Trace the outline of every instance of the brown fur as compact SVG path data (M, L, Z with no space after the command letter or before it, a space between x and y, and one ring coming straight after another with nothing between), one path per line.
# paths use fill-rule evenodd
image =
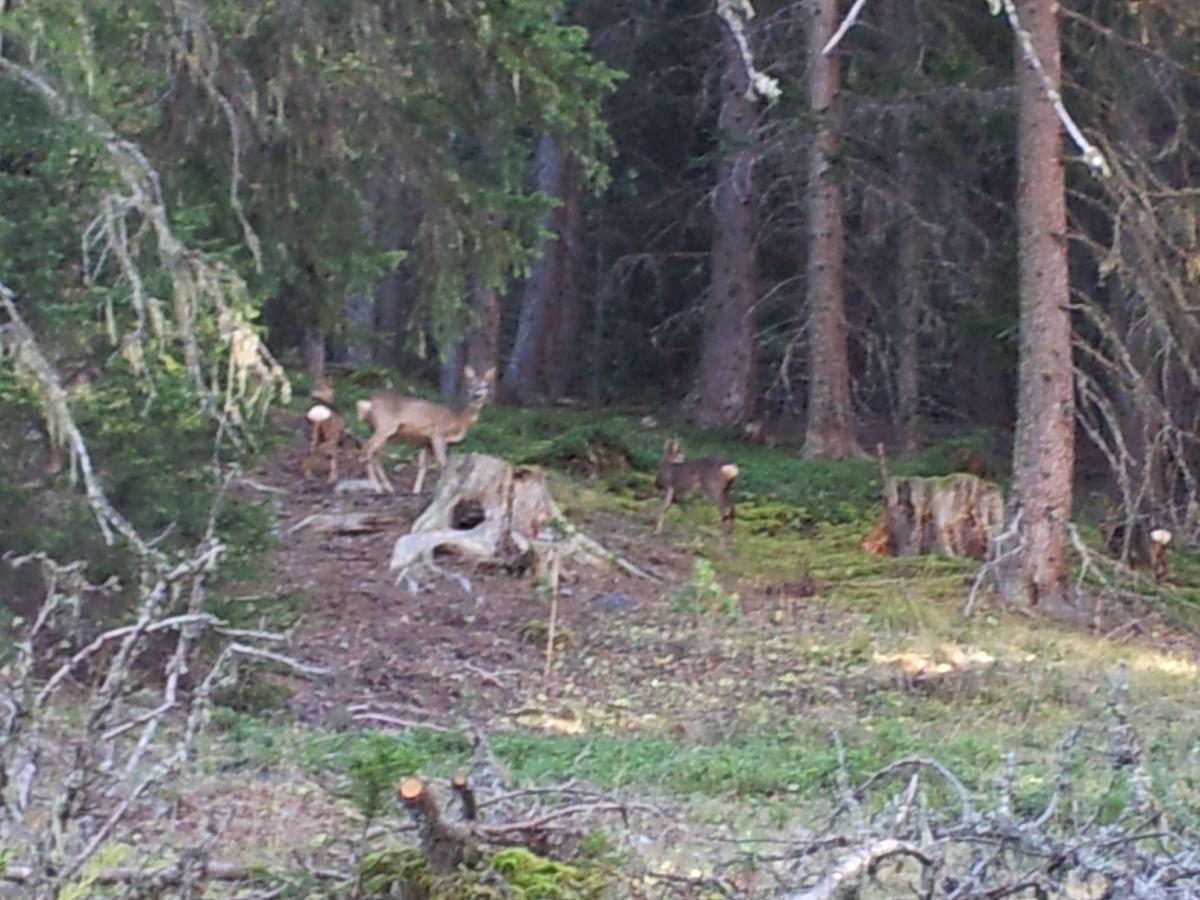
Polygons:
M654 533L661 533L666 512L676 499L694 492L702 493L720 509L722 522L722 539L726 540L731 533L736 519L736 510L731 494L732 485L738 474L738 467L730 460L718 458L684 459L680 442L676 436L665 441L656 482L663 494Z
M1171 532L1164 529L1154 529L1145 521L1137 520L1132 523L1116 520L1115 510L1106 525L1106 548L1111 556L1126 563L1131 569L1148 566L1152 569L1156 582L1162 583L1168 577L1167 548L1172 538Z
M488 398L495 375L494 367L479 377L469 365L464 370L467 387L467 402L462 408L455 410L436 403L387 391L376 392L366 401L360 401L357 406L358 417L372 427L373 433L364 446L363 456L368 476L379 492L395 492L379 460L379 456L387 441L392 438L418 446L418 473L412 493L420 493L426 473L426 451L431 450L439 466L445 466L448 446L460 442L477 419Z
M324 378L310 396L319 401L308 409L306 416L309 426L309 444L308 453L302 463L302 472L305 479L311 476L313 460L319 450L326 456L328 464L328 484L337 482L338 466L337 455L339 447L349 442L358 445L358 440L347 430L344 418L334 409L334 388L330 378Z

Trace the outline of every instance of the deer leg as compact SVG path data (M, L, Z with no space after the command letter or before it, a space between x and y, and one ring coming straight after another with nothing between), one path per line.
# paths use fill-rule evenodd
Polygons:
M328 453L329 459L329 472L327 482L334 485L337 481L338 466L337 455L337 445L335 441L331 446Z
M375 487L377 493L390 492L394 490L382 468L379 462L379 456L388 436L381 432L374 432L364 445L363 456L367 469L367 477Z
M447 462L447 445L445 441L435 436L430 443L434 458L440 470L444 472Z
M420 494L424 481L426 470L426 452L423 446L419 449L418 456L418 474L413 489L413 494Z
M664 490L663 498L658 515L655 530L655 534L662 534L665 515L674 499L674 489L669 487Z
M447 445L444 439L435 437L431 442L433 452L439 467L444 469L447 463Z
M394 493L395 489L390 480L380 459L377 457L374 461L374 468L376 475L377 482L387 493Z
M721 510L722 526L722 543L727 542L732 533L735 524L736 516L736 509L731 497L726 494L722 499L720 506Z

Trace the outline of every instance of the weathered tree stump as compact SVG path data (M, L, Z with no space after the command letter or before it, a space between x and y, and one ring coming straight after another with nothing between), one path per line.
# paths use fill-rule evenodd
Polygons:
M399 538L394 545L390 566L393 571L402 571L417 562L431 562L434 553L443 552L478 561L491 561L512 565L523 559L522 568L532 568L539 576L555 558L578 557L592 564L610 564L640 577L652 576L607 550L566 523L546 485L545 471L535 466L515 466L500 458L479 454L451 456L430 504L411 526L410 533Z
M938 477L889 477L881 454L880 464L883 487L883 506L879 521L863 541L863 547L870 552L893 555L939 554L949 556L986 559L991 542L1003 527L1005 512L1003 496L999 487L974 475L961 473Z

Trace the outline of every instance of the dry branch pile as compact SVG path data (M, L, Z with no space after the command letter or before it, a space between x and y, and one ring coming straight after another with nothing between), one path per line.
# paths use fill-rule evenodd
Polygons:
M36 613L16 625L14 653L0 671L0 882L18 883L21 897L49 898L77 888L80 877L98 883L127 883L143 888L174 885L190 897L207 879L232 877L235 868L208 865L208 845L198 847L193 857L147 870L139 866L93 870L90 864L105 845L122 840L124 824L188 763L216 691L236 681L238 661L259 660L313 677L327 673L282 654L283 634L233 628L205 610L206 586L226 547L216 537L217 516L236 467L222 473L203 536L180 556L171 556L144 536L113 506L93 468L89 451L63 398L60 378L20 315L11 292L0 283L0 305L9 319L0 334L9 357L34 384L58 432L66 438L83 479L86 499L107 543L119 540L135 555L138 567L134 600L127 622L88 635L83 602L118 592L118 584L92 585L83 577L83 563L61 564L41 554L0 560L12 567L39 566L44 592ZM153 659L164 676L159 695L149 704L137 702ZM73 702L83 708L78 723L62 715L55 701L68 683L76 690ZM202 638L218 636L218 650L205 661L198 652Z
M975 796L949 768L928 757L898 759L851 789L843 764L839 769L840 801L826 827L790 844L770 858L753 856L717 868L724 873L741 866L775 865L778 878L793 886L777 895L788 900L829 900L855 896L870 883L873 896L943 900L1014 897L1189 898L1200 896L1200 839L1193 822L1177 823L1154 794L1141 743L1127 714L1127 684L1124 670L1119 668L1108 686L1109 720L1105 732L1088 735L1086 728L1075 728L1058 746L1047 798L1035 805L1017 798L1017 764L1011 752L991 796ZM1108 773L1108 791L1090 801L1075 782L1080 772ZM1085 737L1108 739L1105 750L1091 750ZM899 789L881 796L880 788L899 779Z

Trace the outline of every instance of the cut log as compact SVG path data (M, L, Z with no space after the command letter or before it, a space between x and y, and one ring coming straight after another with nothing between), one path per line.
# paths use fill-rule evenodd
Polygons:
M883 508L878 523L863 541L863 548L869 552L899 556L929 554L986 559L992 541L1003 526L1005 513L1003 496L999 487L976 476L962 473L939 477L888 477L884 468Z
M566 522L548 490L544 470L529 466L516 466L496 457L479 454L455 455L449 461L430 504L413 524L410 533L399 538L394 545L390 568L401 573L415 563L432 561L434 553L448 553L472 560L512 565L517 558L532 556L531 564L518 567L541 571L543 556L579 557L591 564L611 564L640 577L653 577L578 532Z

